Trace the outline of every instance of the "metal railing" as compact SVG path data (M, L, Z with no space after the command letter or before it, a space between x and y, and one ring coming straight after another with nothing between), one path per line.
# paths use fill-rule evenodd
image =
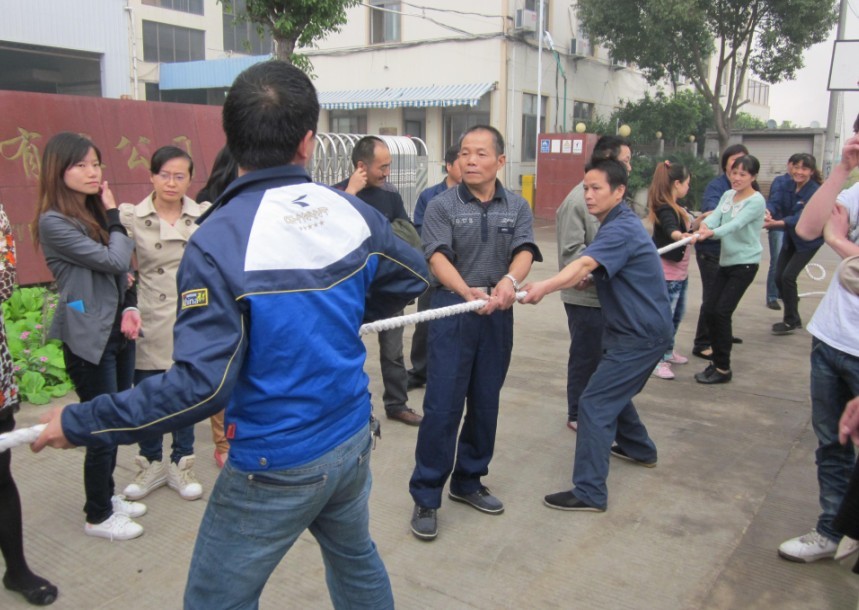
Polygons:
M392 159L391 171L388 181L399 192L410 215L421 191L427 186L428 152L427 146L421 139L407 136L394 136L378 135L388 146ZM351 156L355 144L364 136L356 134L317 133L314 154L308 169L313 179L318 182L332 185L349 178L353 172Z

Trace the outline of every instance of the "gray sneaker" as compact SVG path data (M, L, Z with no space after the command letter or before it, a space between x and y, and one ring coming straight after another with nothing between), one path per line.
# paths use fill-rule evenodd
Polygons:
M504 510L503 504L499 499L492 495L487 487L482 486L477 490L468 494L460 494L450 491L448 495L451 500L468 504L479 511L490 514L501 514Z
M437 509L428 508L417 505L415 505L411 522L411 528L412 532L418 539L426 541L434 540L437 536L438 532L437 525Z

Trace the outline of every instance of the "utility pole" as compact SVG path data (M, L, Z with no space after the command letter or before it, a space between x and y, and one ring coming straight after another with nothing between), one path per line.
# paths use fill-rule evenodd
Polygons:
M842 91L830 91L830 96L825 139L823 168L824 177L828 176L834 164L836 151L835 146L836 134L840 135L839 125L837 125L839 112L842 102ZM836 36L836 40L843 40L845 35L846 27L848 0L840 0L840 14Z
M537 104L536 109L537 115L536 120L535 165L534 178L536 191L538 164L536 160L539 158L540 148L540 126L542 95L542 56L544 32L543 26L544 20L544 0L539 0L538 22L537 29L538 42L537 75Z

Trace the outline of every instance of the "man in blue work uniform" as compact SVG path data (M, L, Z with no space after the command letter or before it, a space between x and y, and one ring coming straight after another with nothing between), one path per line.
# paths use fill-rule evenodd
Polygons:
M319 543L325 563L329 592L334 608L394 608L389 578L369 532L371 410L367 376L362 369L367 355L357 330L363 320L387 317L424 291L426 266L419 252L394 236L387 219L359 199L311 182L303 166L312 158L319 107L316 91L307 76L289 63L274 61L257 64L238 75L225 100L222 118L228 146L239 165L239 177L217 201L188 244L177 277L180 304L174 334L173 368L128 390L57 410L34 448L128 444L199 422L226 407L225 424L231 452L211 494L197 537L184 598L185 609L256 608L266 580L302 532L309 530Z
M533 218L527 201L505 189L496 176L505 163L503 136L493 127L480 125L468 129L460 140L459 166L463 183L434 198L427 210L422 229L424 249L437 289L432 302L433 309L485 298L489 302L478 311L431 321L430 325L428 379L416 450L416 464L409 486L415 505L410 526L414 535L425 541L437 537L437 510L441 504L443 488L452 471L449 499L467 504L484 513L497 515L504 511L503 503L480 482L493 456L501 389L509 366L513 342L513 307L518 287L530 271L532 262L543 260L533 237ZM465 415L461 433L457 436L465 407Z
M457 163L459 151L458 143L449 147L445 155L445 178L439 183L422 191L416 204L413 216L415 227L420 235L422 225L427 206L432 199L451 188L460 184L461 180L461 172ZM417 323L414 330L410 355L411 369L408 370L408 390L416 389L425 385L427 376L427 352L428 322ZM424 311L430 308L434 289L430 288L418 300L417 311Z
M606 511L608 495L606 483L611 455L648 467L656 466L658 452L632 402L632 398L642 390L655 366L672 341L673 329L669 299L665 283L653 281L662 274L659 256L651 239L637 215L622 202L626 191L627 171L618 161L608 159L591 162L587 167L584 181L585 201L589 212L602 223L594 240L581 255L552 278L524 286L528 293L522 302L537 303L548 293L575 286L585 287L592 280L596 285L604 317L603 356L580 398L578 438L576 444L572 490L548 495L543 500L547 506L562 510Z

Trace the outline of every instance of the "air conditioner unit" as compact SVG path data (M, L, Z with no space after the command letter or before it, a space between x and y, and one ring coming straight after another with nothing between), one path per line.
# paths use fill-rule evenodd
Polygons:
M535 32L537 29L537 15L536 11L524 9L517 9L515 15L515 26L514 24L515 30Z

